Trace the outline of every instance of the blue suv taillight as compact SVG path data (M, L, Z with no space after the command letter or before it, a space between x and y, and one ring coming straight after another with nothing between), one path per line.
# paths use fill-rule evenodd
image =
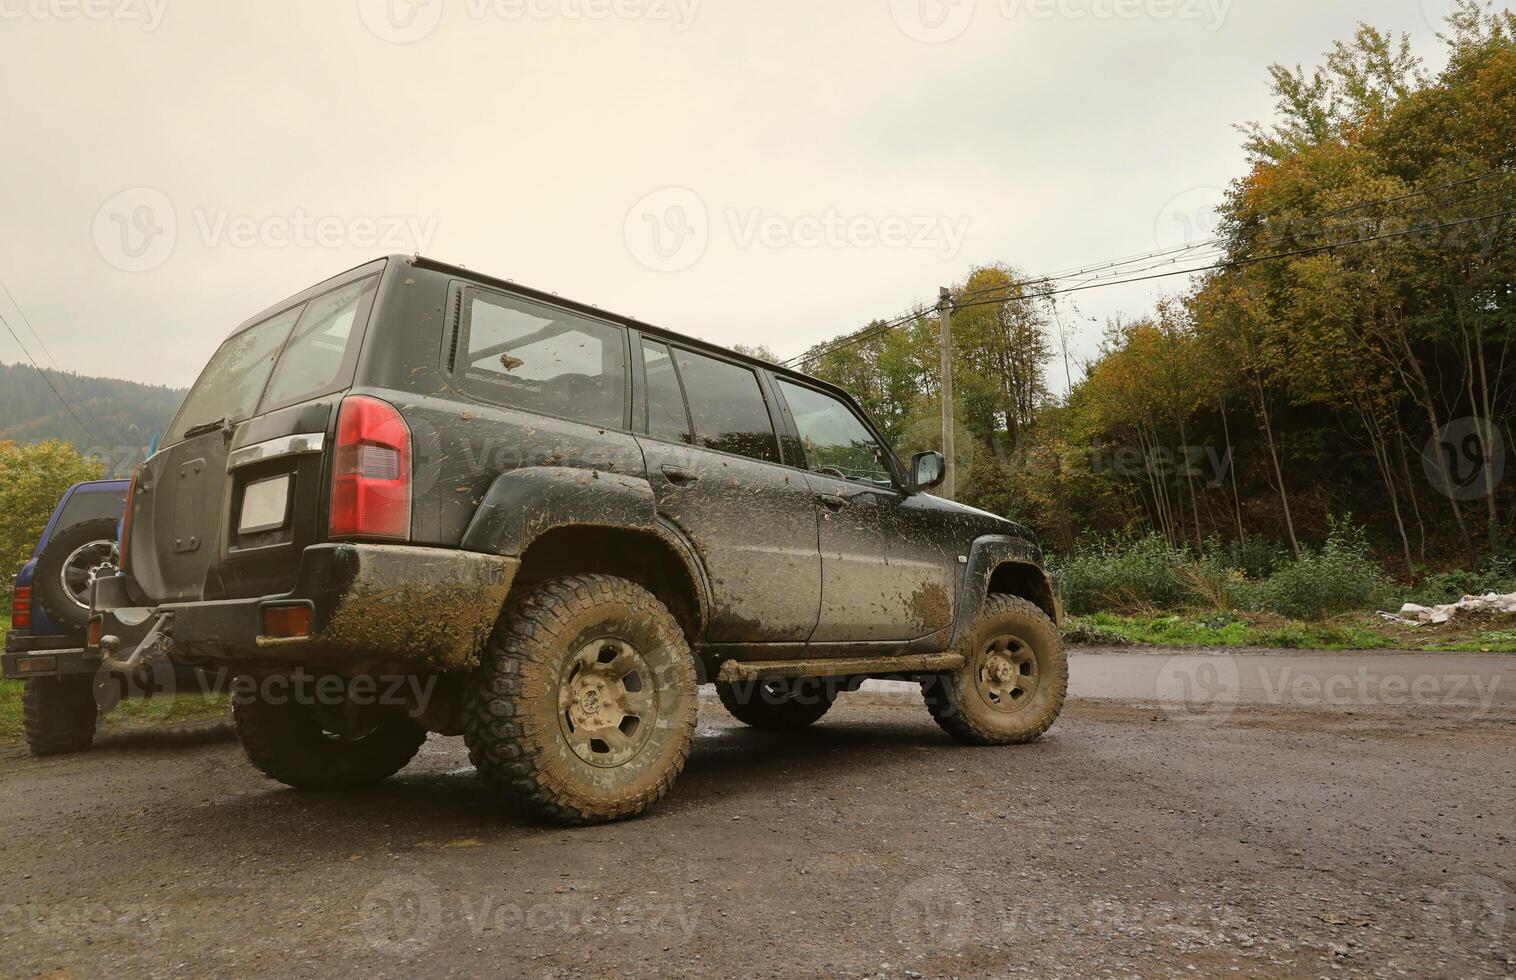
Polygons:
M12 602L11 617L12 628L29 630L31 626L31 608L33 589L29 586L20 586L15 589Z

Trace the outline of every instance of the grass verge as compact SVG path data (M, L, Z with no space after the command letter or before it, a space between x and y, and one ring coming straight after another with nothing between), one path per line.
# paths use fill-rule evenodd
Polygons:
M1482 620L1471 617L1441 626L1405 627L1374 618L1342 617L1324 622L1298 622L1264 614L1217 613L1134 616L1097 613L1068 619L1063 627L1066 642L1077 645L1146 646L1230 648L1267 648L1329 651L1386 649L1445 652L1516 652L1516 630L1491 628L1501 624L1496 619Z

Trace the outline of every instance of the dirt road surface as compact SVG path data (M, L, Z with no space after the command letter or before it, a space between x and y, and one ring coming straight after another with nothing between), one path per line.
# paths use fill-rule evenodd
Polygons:
M705 695L696 749L673 797L644 820L577 831L534 826L500 814L470 769L460 740L433 738L402 775L372 790L331 796L285 790L254 773L231 742L168 746L124 736L89 755L37 762L12 747L0 751L0 972L6 975L699 976L1513 976L1516 954L1516 658L1454 655L1210 656L1095 652L1072 659L1074 697L1063 720L1042 743L1018 749L970 749L951 743L932 723L917 696L889 687L848 696L815 730L782 738L742 729Z

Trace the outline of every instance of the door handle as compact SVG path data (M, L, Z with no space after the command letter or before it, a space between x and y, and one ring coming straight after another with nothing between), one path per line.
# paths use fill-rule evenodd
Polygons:
M847 506L847 502L843 497L830 494L818 494L817 499L826 508L834 512L840 511Z
M691 470L676 465L666 464L661 467L661 471L670 482L676 485L685 486L698 482L700 478L698 474Z

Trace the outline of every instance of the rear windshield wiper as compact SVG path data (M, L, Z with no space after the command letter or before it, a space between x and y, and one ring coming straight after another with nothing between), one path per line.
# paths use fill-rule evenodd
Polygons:
M198 435L220 430L228 424L228 419L224 417L217 420L196 425L191 427L184 432L183 438L190 438Z

